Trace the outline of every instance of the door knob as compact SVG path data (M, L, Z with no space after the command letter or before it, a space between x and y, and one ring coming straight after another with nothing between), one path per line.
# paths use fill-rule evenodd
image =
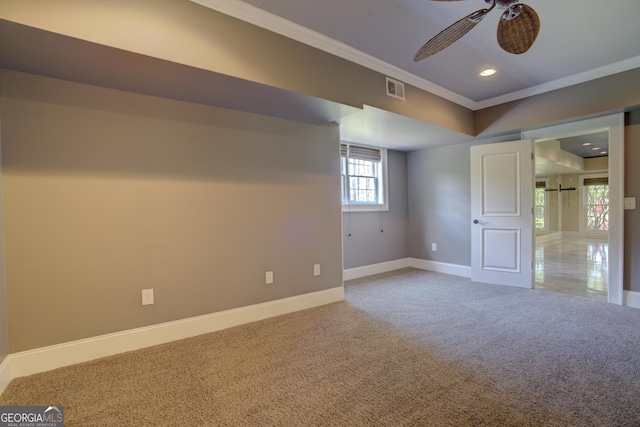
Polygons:
M478 224L481 222L479 220L475 219L473 221L474 224Z

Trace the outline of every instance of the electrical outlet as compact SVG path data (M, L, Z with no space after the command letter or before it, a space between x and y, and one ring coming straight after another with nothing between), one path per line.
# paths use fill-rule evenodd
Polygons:
M432 251L437 251L437 245L436 243L432 243Z
M320 264L314 264L314 276L320 276Z
M146 289L142 290L142 305L150 305L154 304L154 289Z
M265 284L272 284L274 280L273 275L273 271L267 271L265 274Z
M624 209L627 210L635 210L636 208L636 198L634 197L628 197L624 198Z

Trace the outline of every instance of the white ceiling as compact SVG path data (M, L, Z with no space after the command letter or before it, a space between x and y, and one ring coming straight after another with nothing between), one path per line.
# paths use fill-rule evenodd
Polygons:
M408 0L295 0L248 0L231 2L227 0L190 0L219 11L315 46L441 96L466 107L475 110L639 67L640 63L640 0L597 1L593 0L567 0L559 1L529 0L525 3L535 9L541 21L540 34L529 52L519 55L505 53L496 42L496 30L501 11L496 8L463 38L444 50L420 62L413 62L413 55L426 41L451 24L472 12L486 7L484 0L450 1ZM342 135L346 140L408 150L469 140L467 136L370 108L342 120ZM497 74L488 78L481 78L478 72L487 67L497 68Z

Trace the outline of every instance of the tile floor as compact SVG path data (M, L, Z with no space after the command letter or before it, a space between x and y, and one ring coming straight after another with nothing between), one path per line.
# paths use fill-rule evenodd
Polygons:
M534 288L587 297L607 301L608 291L608 243L606 239L595 239L565 238L539 244L536 247L535 281Z

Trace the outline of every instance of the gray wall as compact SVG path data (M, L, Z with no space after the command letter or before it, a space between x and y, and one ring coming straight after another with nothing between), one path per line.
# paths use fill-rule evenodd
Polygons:
M417 258L467 266L470 266L470 190L469 149L471 145L519 139L517 134L496 139L428 149L409 153L408 158L409 224L409 256ZM625 229L624 236L625 252L624 289L640 292L640 210L626 210L625 215ZM640 160L640 110L628 114L625 130L625 197L640 197L640 170L636 167ZM437 253L430 250L433 242L437 243Z
M628 114L625 132L625 197L636 197L637 201L640 201L640 170L638 166L640 163L640 111L635 111ZM624 276L625 288L633 291L640 292L640 209L634 210L625 210L624 219L625 233L625 267Z
M552 91L476 111L474 116L476 135L481 138L506 132L511 132L515 129L532 129L553 124L563 123L613 112L619 112L631 107L640 105L640 87L637 83L640 79L640 67L631 70Z
M278 119L106 89L15 72L2 71L2 158L7 294L9 310L9 344L10 353L205 314L342 286L339 130L335 123L317 127ZM141 289L155 288L155 305L141 306ZM276 283L264 285L264 273L273 269ZM313 263L321 263L322 276L313 277Z
M2 110L0 107L0 364L9 353L8 332L8 318L6 294L5 258L4 243L4 220L2 196L2 179L1 175L2 171L1 161L2 135Z
M471 264L470 156L471 145L520 139L518 134L496 139L432 148L409 153L408 160L409 226L409 253L411 257L422 259L467 266ZM437 243L437 251L431 251L432 243Z
M408 243L407 153L389 150L387 154L388 166L389 212L343 212L343 234L344 268L346 269L406 258L409 254Z
M433 94L406 84L406 101L400 101L385 95L385 75L290 38L276 34L254 25L185 0L138 0L116 1L92 0L37 1L37 14L32 2L0 2L0 18L9 21L82 40L180 64L211 73L198 73L192 76L199 80L198 86L206 93L209 86L215 83L217 73L360 108L365 104L431 123L470 135L474 133L473 111ZM150 80L146 71L138 66L138 60L132 60L133 64L118 63L118 68L129 65L128 73L107 73L112 67L100 67L95 64L83 64L83 54L73 64L61 63L61 59L47 51L38 56L34 73L50 68L57 78L62 71L69 80L80 78L84 82L119 88L131 87L129 74L136 73L142 80L136 79L135 87L144 91L156 86L156 76ZM252 99L251 91L238 96L221 88L220 92L228 97L235 97L234 104L242 104ZM19 52L27 52L15 61L21 64L36 47L29 38ZM170 97L169 92L181 92L178 85L162 90L159 96ZM107 76L101 84L91 78L92 73ZM91 53L91 49L84 45L81 51ZM118 51L107 54L111 61ZM182 73L188 70L174 70L173 73ZM72 67L72 71L65 70L65 65ZM8 40L17 44L23 40Z

